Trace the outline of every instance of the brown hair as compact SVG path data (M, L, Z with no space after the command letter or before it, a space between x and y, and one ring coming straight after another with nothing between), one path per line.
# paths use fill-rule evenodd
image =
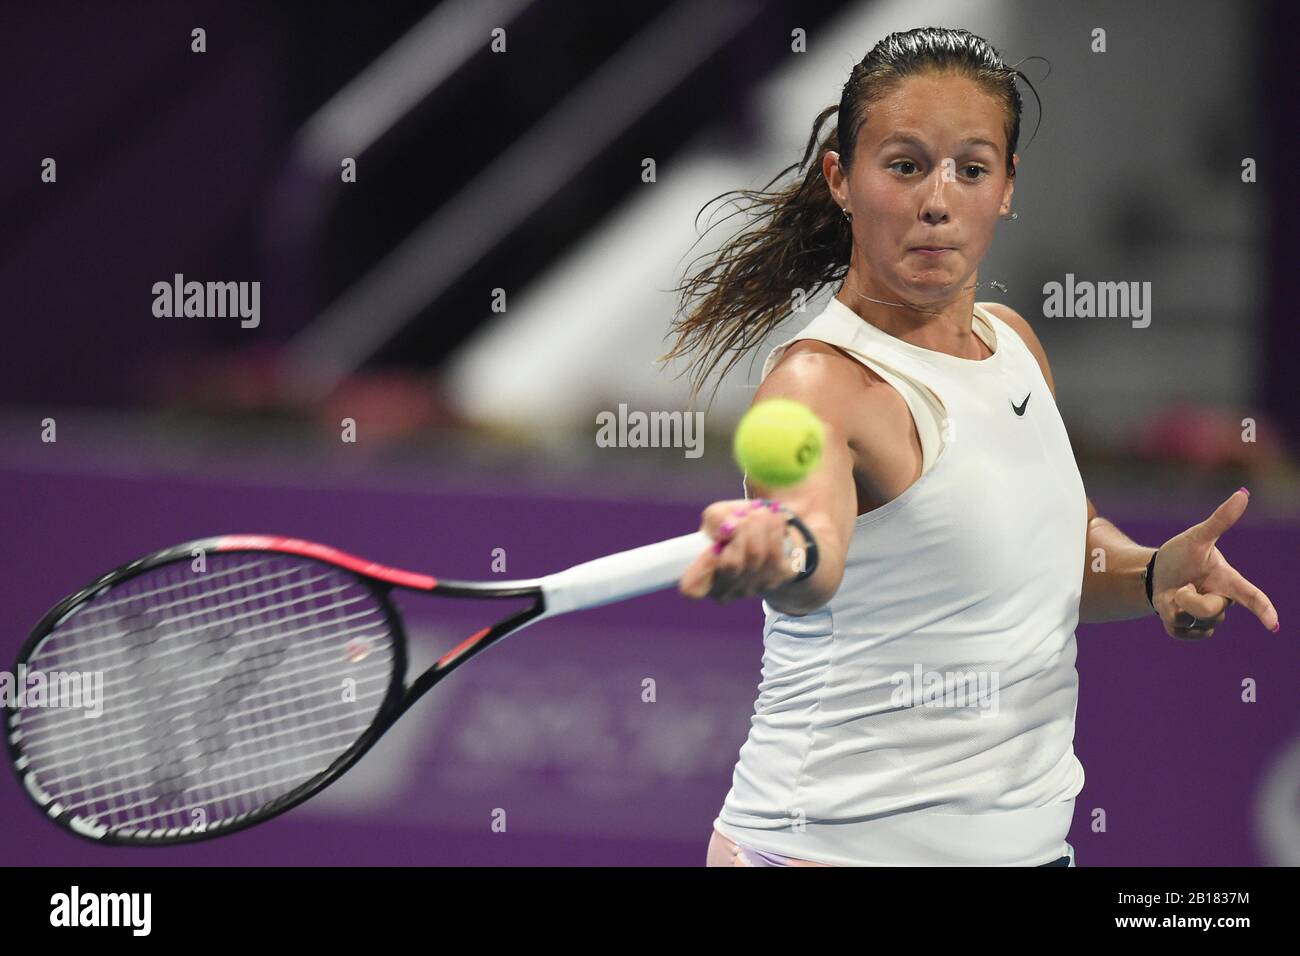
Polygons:
M699 393L710 374L730 355L718 380L790 313L790 299L797 291L810 298L827 285L842 279L847 271L852 248L852 230L821 175L825 152L836 151L846 172L852 165L859 131L866 121L868 106L897 87L904 78L928 72L948 72L970 78L1002 103L1006 111L1007 175L1016 175L1012 160L1019 138L1022 101L1014 81L1019 76L1038 97L1027 77L1004 59L987 41L965 30L925 27L886 36L852 70L838 104L827 107L816 117L803 159L779 172L766 186L792 171L809 167L795 182L781 190L731 190L707 202L701 210L733 193L752 202L737 212L757 209L756 224L730 239L705 265L673 290L681 293L679 313L671 328L678 338L670 351L658 359L661 363L693 353L692 399ZM825 140L820 140L823 124L838 112L837 123Z

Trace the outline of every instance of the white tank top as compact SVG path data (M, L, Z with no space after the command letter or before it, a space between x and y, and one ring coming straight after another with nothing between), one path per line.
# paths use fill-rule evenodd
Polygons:
M1012 327L976 304L972 329L994 352L985 360L967 360L908 343L873 326L836 298L798 334L772 350L762 370L764 379L794 341L813 338L840 347L877 373L904 396L916 423L924 455L923 475L896 498L856 519L841 585L827 606L807 615L789 617L764 602L764 653L754 717L716 826L735 842L790 857L838 865L1038 865L1068 854L1066 839L1084 775L1072 747L1077 696L1075 637L1085 558L1087 513L1084 488L1063 423L1037 361Z

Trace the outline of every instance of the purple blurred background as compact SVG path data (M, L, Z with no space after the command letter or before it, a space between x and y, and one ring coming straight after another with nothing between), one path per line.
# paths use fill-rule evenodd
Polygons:
M887 31L931 23L972 28L1016 60L1047 56L1042 129L1028 93L1016 221L1000 232L983 275L1001 279L1050 352L1061 406L1092 500L1132 538L1153 546L1204 517L1241 483L1253 492L1248 514L1221 543L1227 558L1273 598L1284 624L1274 636L1238 608L1207 643L1173 642L1153 619L1079 627L1077 749L1087 777L1070 837L1082 866L1300 864L1300 672L1294 640L1296 558L1300 553L1300 413L1293 184L1296 37L1286 4L1062 4L1052 17L1030 2L807 2L584 4L426 1L379 4L42 4L0 12L1 95L11 146L0 153L0 293L6 336L0 390L0 512L6 548L0 588L8 660L49 606L102 571L162 546L222 532L281 533L321 541L387 564L463 579L490 578L493 549L506 549L509 578L524 578L693 529L706 503L742 495L728 438L758 379L742 362L706 414L703 450L596 447L596 411L686 408L685 384L650 363L662 351L696 211L721 190L760 185L797 157L818 108L836 100L849 68ZM337 786L268 825L218 841L153 852L103 848L62 834L29 805L11 775L0 775L0 860L10 864L700 864L753 709L762 650L758 601L718 607L666 593L536 625L447 680ZM1064 275L1153 282L1153 324L1043 318L1039 289ZM155 317L151 287L179 273L196 280L261 282L260 319ZM412 598L403 602L418 669L501 613L493 606ZM793 29L807 31L809 53L790 53ZM356 183L339 181L343 157L357 159ZM356 420L359 441L339 442L342 419ZM1108 52L1089 52L1096 26L1107 29ZM1242 158L1258 161L1258 182L1241 182ZM657 182L640 179L645 156L658 163ZM644 679L656 681L658 702L641 702ZM492 53L493 29L504 28L507 53ZM1242 702L1244 680L1258 683L1258 701Z
M752 709L761 654L762 614L755 601L720 606L683 601L669 592L537 625L488 652L420 703L355 770L321 796L266 825L218 841L164 850L107 849L66 836L35 811L10 777L0 783L0 829L7 861L16 864L490 864L699 864ZM1295 704L1296 652L1286 626L1275 636L1242 613L1223 623L1209 642L1185 645L1167 638L1153 620L1079 627L1080 689L1075 746L1087 774L1070 839L1081 865L1242 865L1295 862L1300 728ZM0 491L14 514L13 536L25 553L0 582L0 601L16 621L35 621L62 592L147 549L222 530L257 529L317 539L401 566L487 577L493 548L506 548L509 576L528 577L693 526L697 509L685 503L603 500L509 479L476 491L434 478L427 489L348 489L333 481L288 486L272 475L151 476L12 468L0 472ZM501 613L500 606L414 597L402 602L419 668ZM1285 593L1300 543L1300 526L1289 523L1234 529L1230 552L1246 575L1273 595ZM1183 526L1134 513L1112 512L1139 541L1163 541ZM1242 703L1242 681L1258 682L1258 702ZM656 703L640 701L645 678L656 681ZM489 828L496 808L507 811L506 833ZM1097 808L1105 812L1106 832L1089 828Z

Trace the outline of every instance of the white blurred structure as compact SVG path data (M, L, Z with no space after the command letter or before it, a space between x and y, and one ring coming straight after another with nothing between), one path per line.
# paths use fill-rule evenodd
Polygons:
M713 197L736 188L758 188L802 155L815 115L837 99L851 68L881 36L930 23L955 23L968 5L955 0L933 3L892 0L854 6L836 21L808 38L809 53L796 55L757 92L754 113L764 122L759 146L743 153L719 153L714 136L706 135L658 170L658 182L644 184L642 197L611 214L601 228L533 286L509 302L507 313L496 317L451 360L449 386L467 415L479 421L538 431L571 429L592 424L592 413L624 402L636 410L685 409L690 391L684 362L661 368L655 360L670 348L669 327L678 298L668 290L680 283L687 263L715 249L741 225L741 215L726 221L693 249L696 213ZM740 361L719 391L710 413L734 422L749 404L767 346ZM821 308L810 304L806 315L791 315L771 338L792 334ZM716 202L700 221L702 231L735 208ZM995 2L982 9L981 28L997 33L989 17L1008 5Z
M604 226L533 285L517 295L451 360L449 385L468 416L481 422L539 431L591 426L593 412L623 403L642 410L685 409L689 387L681 364L662 370L654 360L667 350L676 297L667 291L680 282L687 262L716 247L742 224L737 215L695 247L694 217L707 200L734 188L758 188L801 155L816 113L836 100L852 66L887 33L928 24L967 28L989 39L1014 64L1034 54L1051 60L1051 77L1040 60L1023 64L1045 102L1042 127L1026 156L1024 149L1039 122L1038 105L1025 87L1015 222L1004 223L979 277L1005 282L1008 293L981 290L978 300L1004 300L1030 320L1049 351L1066 418L1113 435L1163 402L1193 394L1202 401L1241 402L1251 394L1256 345L1259 216L1250 213L1263 202L1208 150L1207 132L1251 128L1249 115L1236 125L1235 113L1247 103L1248 23L1228 7L1195 3L1195 24L1171 31L1147 14L1118 2L1053 6L1047 21L1042 6L1020 0L983 3L891 1L856 5L808 39L809 53L795 56L758 91L754 112L765 124L760 145L741 154L722 151L708 134L660 169L641 197L612 212ZM1063 280L1066 272L1094 281L1152 281L1154 306L1151 328L1133 329L1126 320L1042 318L1043 281ZM766 350L813 318L831 293L826 291L736 367L717 394L711 426L734 420L749 405ZM1092 30L1106 28L1109 52L1091 52ZM715 203L701 228L734 209ZM1135 221L1150 232L1120 240ZM1187 69L1212 58L1214 70ZM1248 156L1250 143L1230 146Z

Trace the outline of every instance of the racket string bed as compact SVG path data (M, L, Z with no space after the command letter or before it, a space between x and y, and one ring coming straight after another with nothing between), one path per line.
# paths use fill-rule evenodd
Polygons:
M311 665L285 670L282 677L298 677L313 672L329 671L336 663L338 640L382 640L384 633L379 631L361 632L346 630L337 631L312 638L314 644L322 645L316 649L303 652L302 657L319 657L319 661ZM200 691L211 682L204 681L204 673L209 675L220 668L214 667L195 672L195 678L187 689L197 695L191 698L182 699L176 685L172 685L171 703L178 705L197 704L208 695ZM105 691L121 693L122 697L144 694L138 677L123 676L110 681L105 679L102 686ZM39 721L59 712L55 710L36 710L28 723L28 736L35 736L45 729L55 736L61 728L53 725L47 727ZM126 721L140 718L138 713L123 711L117 718L100 719L100 730L122 730ZM314 628L297 628L283 633L294 636L310 632ZM262 691L248 696L250 700L265 695ZM249 641L249 646L255 646L259 641Z
M188 562L170 563L127 581L82 606L53 628L26 661L31 671L98 675L102 696L98 717L79 707L21 708L18 720L29 783L89 827L164 833L231 822L280 798L322 773L368 728L385 699L393 665L390 630L380 598L353 576L317 562L277 554L254 560L239 553L208 555L206 572L194 572Z

